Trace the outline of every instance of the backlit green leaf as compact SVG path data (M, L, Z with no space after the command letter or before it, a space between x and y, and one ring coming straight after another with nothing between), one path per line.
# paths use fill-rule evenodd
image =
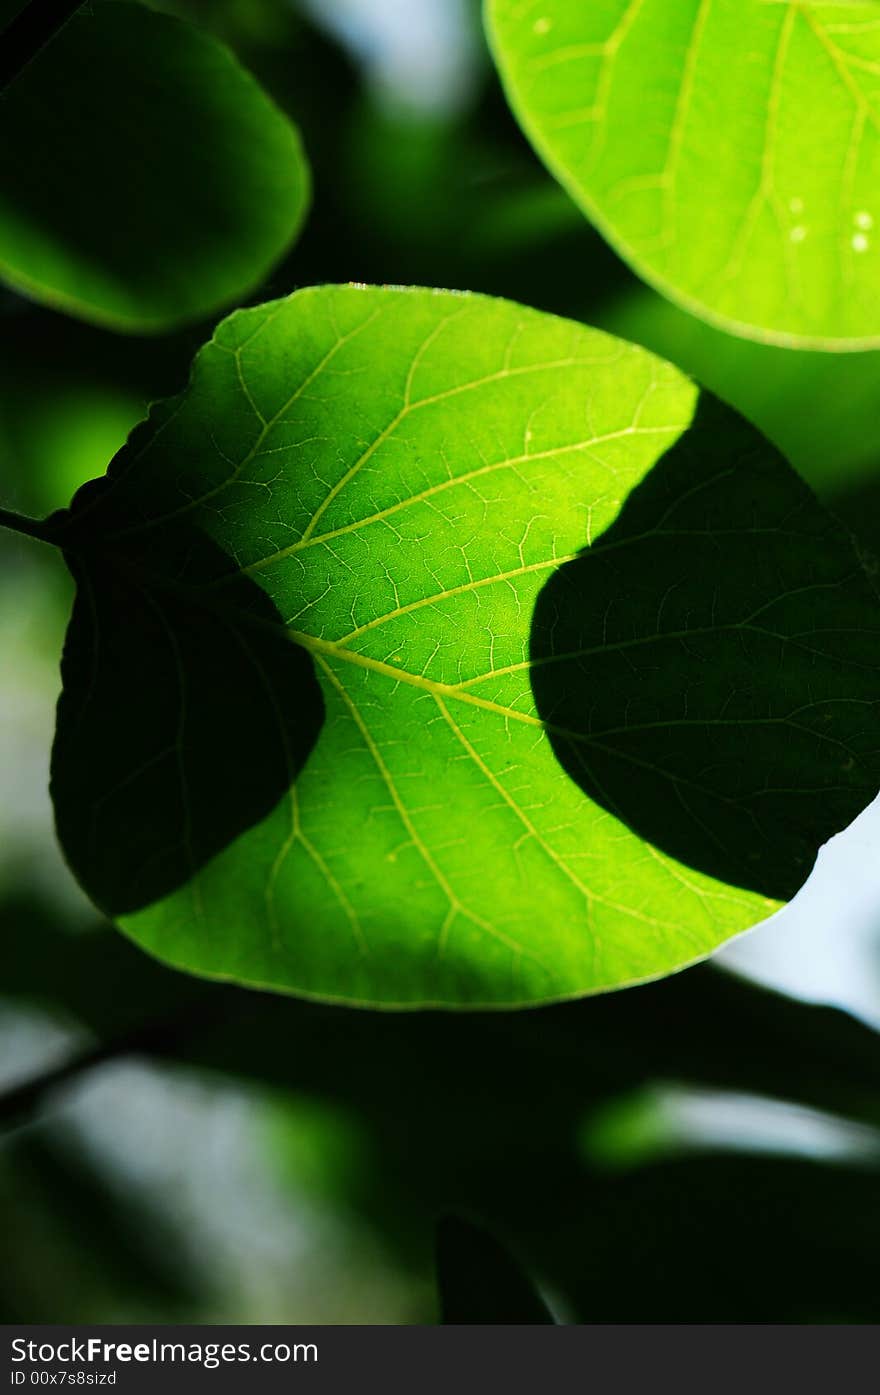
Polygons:
M588 215L645 279L693 312L732 331L763 340L843 349L880 345L880 202L880 13L874 3L789 3L783 0L503 0L487 0L489 34L512 105L538 152Z
M20 75L0 101L0 276L17 290L82 318L123 330L156 331L200 318L244 295L262 280L297 234L308 202L308 173L296 131L223 45L186 24L138 5L97 3L83 8Z
M876 723L880 613L852 545L783 461L753 429L664 362L604 334L502 301L439 292L327 287L230 317L197 359L189 389L140 427L105 479L85 488L56 527L81 587L66 649L53 781L60 836L73 867L96 902L146 947L183 968L328 998L383 1005L514 1005L589 993L661 975L696 959L767 914L803 881L819 843L858 813L880 784Z
M820 498L834 509L839 493L871 479L875 471L878 452L876 435L877 405L880 394L880 352L832 355L812 350L795 351L733 336L685 312L644 285L600 308L596 318L604 329L638 343L666 358L733 405L774 442Z

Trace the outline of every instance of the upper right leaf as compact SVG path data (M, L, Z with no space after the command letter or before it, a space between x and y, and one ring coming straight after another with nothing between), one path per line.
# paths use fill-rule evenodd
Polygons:
M872 0L815 4L770 0L487 0L487 23L491 42L513 109L542 158L596 225L644 279L685 308L730 331L767 342L846 350L880 346L880 6Z

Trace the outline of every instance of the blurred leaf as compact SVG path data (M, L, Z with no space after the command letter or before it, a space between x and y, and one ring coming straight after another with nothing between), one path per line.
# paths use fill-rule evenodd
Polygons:
M666 0L595 0L488 0L488 31L512 105L535 148L588 215L645 279L693 313L734 332L762 340L827 348L863 348L880 344L880 273L872 245L880 212L876 200L880 108L874 77L880 58L880 30L827 4L769 4L764 0L691 0L671 7Z
M144 416L151 401L174 392L185 379L187 368L202 336L191 330L158 339L120 336L53 313L17 299L3 320L0 338L0 503L39 517L66 505L77 488L103 470L107 461L124 443L129 432Z
M73 18L5 93L0 113L0 274L15 288L75 315L122 330L157 331L205 316L254 288L291 243L303 219L308 197L308 174L296 131L220 43L181 22L132 4L97 2Z
M0 920L6 952L3 997L12 1002L37 1004L88 1028L100 1045L128 1039L146 1026L170 1022L175 1015L197 1029L205 1024L197 1009L209 991L216 1000L216 1017L224 1015L224 989L209 989L200 981L167 970L101 921L69 929L57 908L31 899L9 897L0 904Z
M875 1199L880 1175L868 1167L828 1166L808 1160L718 1155L667 1162L625 1173L585 1174L577 1183L567 1177L539 1213L527 1215L519 1240L523 1253L567 1297L574 1321L594 1323L874 1323L878 1315L875 1253L880 1236ZM493 1226L516 1224L517 1212L510 1196L484 1213Z
M55 535L70 557L81 587L66 653L53 779L60 835L73 868L98 905L161 957L197 972L363 1004L526 1004L628 983L680 968L763 916L800 884L818 844L853 817L876 790L871 720L877 602L849 543L782 462L752 431L664 364L603 335L508 304L436 293L348 288L315 290L229 319L198 358L190 390L154 413L103 481L85 489ZM620 819L698 874L645 847ZM761 893L729 891L710 877Z
M20 397L15 404L3 403L3 427L8 430L11 464L7 470L9 498L17 502L19 494L26 493L29 508L40 514L52 511L94 475L100 464L120 449L130 431L143 416L145 404L136 397L109 388L72 383L66 390L61 388L55 393L50 407L30 413L27 409L31 404ZM24 457L30 457L37 462L35 469L28 471ZM15 385L9 384L11 398Z
M290 1127L291 1173L343 1219L348 1214L372 1225L409 1273L430 1273L428 1237L438 1213L453 1208L477 1215L512 1244L579 1320L673 1320L775 1320L812 1321L822 1311L860 1322L873 1299L862 1248L871 1249L873 1172L764 1158L694 1158L622 1173L587 1169L581 1143L585 1121L609 1103L659 1078L774 1096L877 1125L880 1121L880 1037L836 1010L813 1007L769 993L706 966L626 993L520 1014L378 1014L351 1012L197 982L164 969L107 929L81 938L56 932L49 917L12 920L2 919L4 938L16 951L4 977L5 995L57 1006L102 1030L128 1032L127 1009L139 1024L152 999L160 1017L182 991L199 993L202 1006L194 1011L179 997L180 1030L165 1055L186 1066L268 1086L310 1127L306 1161L301 1126ZM632 1284L632 1309L627 1307L627 1275Z
M772 1091L826 1108L853 1106L860 1117L878 1123L878 1037L840 1013L792 1002L703 968L630 993L518 1015L375 1017L301 1006L303 1022L311 1018L312 1047L298 1043L299 1064L287 1064L297 1088L350 1101L371 1148L361 1146L362 1168L339 1197L397 1246L402 1260L420 1274L430 1263L425 1238L438 1211L453 1208L474 1214L516 1245L517 1253L560 1299L561 1311L576 1321L766 1321L865 1320L876 1298L866 1278L876 1237L871 1223L863 1230L859 1218L877 1184L877 1173L865 1168L744 1156L677 1159L653 1168L589 1169L579 1146L585 1120L640 1080L711 1080L720 1088ZM216 1034L213 1060L242 1061L241 1046Z
M439 1222L437 1232L437 1278L442 1324L513 1325L553 1325L554 1319L532 1284L502 1245L483 1229L455 1216L446 1216Z
M182 1062L285 1090L301 1090L349 1106L383 1131L430 1137L441 1167L444 1150L510 1150L510 1138L523 1139L521 1098L526 1091L539 1149L560 1129L565 1137L591 1100L661 1079L782 1098L872 1124L880 1124L880 1036L838 1010L806 1005L706 967L634 991L520 1014L414 1015L355 1013L201 981L168 969L99 921L89 931L67 929L57 909L31 900L7 900L0 908L0 926L8 949L2 996L13 1003L34 1004L87 1027L108 1047L150 1023L177 1020L192 1029L173 1044L170 1054Z
M4 1234L4 1263L0 1271L0 1312L4 1323L55 1322L61 1313L69 1323L107 1321L109 1314L138 1314L141 1320L170 1321L192 1308L196 1284L182 1246L163 1216L105 1178L68 1129L55 1127L7 1140L0 1151L0 1205Z

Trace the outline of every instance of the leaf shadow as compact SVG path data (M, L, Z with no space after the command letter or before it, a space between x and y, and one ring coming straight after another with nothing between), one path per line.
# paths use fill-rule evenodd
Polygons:
M51 782L59 839L73 871L100 909L112 917L144 909L190 882L201 867L265 817L287 796L315 745L324 720L324 701L311 657L287 637L282 618L264 591L240 573L223 590L223 608L211 604L211 581L230 576L235 562L202 532L184 526L162 539L162 556L155 555L153 569L180 566L179 579L149 581L149 541L131 544L127 555L87 548L67 554L78 585L62 663L63 691L59 703Z
M538 596L529 637L533 696L558 761L588 797L657 848L690 867L724 882L786 900L803 884L822 842L845 827L875 796L880 775L874 719L877 711L876 600L851 542L790 468L731 409L704 392L691 424L627 498L616 520L596 542L554 572Z

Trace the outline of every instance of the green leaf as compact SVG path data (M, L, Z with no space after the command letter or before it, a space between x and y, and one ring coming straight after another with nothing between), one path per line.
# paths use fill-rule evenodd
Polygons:
M834 501L840 492L872 478L877 460L877 402L880 395L880 352L835 355L807 350L797 352L732 336L686 313L645 286L641 286L597 310L596 318L604 329L638 343L668 359L741 412L775 444L824 502Z
M724 328L759 340L829 349L853 349L880 346L880 205L876 196L880 171L880 29L872 5L749 0L532 0L486 0L489 36L512 106L536 150L594 223L643 278L688 310Z
M0 276L14 288L68 313L123 331L159 331L206 316L256 287L292 242L303 220L308 200L308 173L296 130L223 45L186 24L138 5L98 3L79 12L23 72L0 102Z
M438 1222L436 1243L437 1259L437 1277L442 1324L449 1325L554 1325L554 1319L537 1291L504 1247L484 1229L454 1215L446 1215Z
M805 877L818 845L869 801L880 782L875 724L880 614L850 541L758 433L664 362L606 335L499 300L425 291L327 287L230 317L197 359L188 391L156 409L101 481L85 488L56 529L81 586L66 650L53 779L59 833L73 868L95 901L146 947L182 968L332 999L380 1005L515 1005L579 995L659 976L697 959L766 915Z

